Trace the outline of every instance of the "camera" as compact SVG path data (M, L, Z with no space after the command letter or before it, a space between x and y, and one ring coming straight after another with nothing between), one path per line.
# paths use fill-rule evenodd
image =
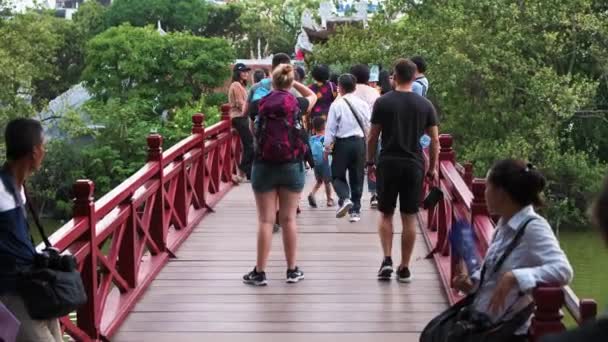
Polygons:
M490 330L494 326L489 316L485 313L465 308L458 314L457 319L452 328L451 333L451 337L459 337L471 335L471 334Z
M34 267L42 269L47 268L59 271L70 272L76 270L77 266L77 262L75 257L71 255L67 254L61 255L58 249L54 248L46 248L41 252L37 254L34 259Z

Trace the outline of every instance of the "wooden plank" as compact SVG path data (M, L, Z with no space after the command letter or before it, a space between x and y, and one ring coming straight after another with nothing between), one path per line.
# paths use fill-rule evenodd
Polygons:
M446 308L447 301L433 261L424 259L428 251L422 232L416 234L416 246L411 266L414 279L411 284L401 284L393 280L389 282L377 282L376 275L382 256L377 230L378 213L364 208L361 222L354 224L336 219L333 208L308 209L304 197L301 203L302 213L298 218L299 234L298 265L305 271L306 279L298 284L285 284L285 263L281 235L275 233L267 271L270 286L259 288L242 285L242 276L254 266L256 254L256 212L250 185L235 187L216 207L216 212L207 216L184 243L150 287L112 341L265 341L369 341L376 340L405 342L418 340L420 331L430 319ZM394 260L398 264L400 253L400 221L395 217Z
M395 296L391 294L317 294L313 295L307 294L293 294L286 296L279 294L258 294L231 296L215 295L200 295L194 297L190 295L179 295L170 296L160 295L151 291L145 297L146 303L201 303L205 304L216 303L252 303L259 304L282 303L346 303L350 302L367 303L402 303L406 304L419 303L431 303L446 304L446 299L441 296L432 297L424 296Z
M262 333L258 334L242 333L218 333L196 332L121 332L112 340L118 342L165 342L169 341L190 342L212 341L213 342L232 342L236 341L259 342L281 341L298 342L335 342L339 341L360 342L378 341L387 342L419 342L419 333L376 333L372 334L368 333L316 333L311 335L310 333Z
M304 315L299 312L290 311L250 312L228 312L207 311L203 312L134 312L128 317L128 322L163 322L167 321L178 322L268 322L316 322L320 323L325 322L329 323L368 322L380 323L384 322L423 323L430 321L435 316L435 312L419 312L414 315L410 312L395 312L385 311L381 312L369 311L346 312L340 311L333 312L329 311L318 312L314 315Z
M162 324L151 322L130 322L121 330L126 332L131 331L152 332L150 331L167 332L179 332L183 331L196 332L243 332L254 333L277 332L304 333L317 332L339 332L343 331L356 332L420 332L427 323L380 322L358 322L354 323L326 322L275 322L271 323L265 322L223 322L219 323L211 322L190 322L166 321Z

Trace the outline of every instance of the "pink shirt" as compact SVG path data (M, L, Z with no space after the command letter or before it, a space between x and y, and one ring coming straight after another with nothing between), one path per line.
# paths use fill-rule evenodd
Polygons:
M372 109L376 101L380 96L380 94L377 89L364 84L357 84L355 90L353 94L358 97L364 101L369 105L370 109Z

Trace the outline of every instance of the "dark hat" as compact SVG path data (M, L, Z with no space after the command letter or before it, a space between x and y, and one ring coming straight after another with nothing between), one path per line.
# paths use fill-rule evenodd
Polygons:
M242 72L249 71L252 69L248 67L245 64L241 63L237 63L236 65L235 63L233 70L236 71Z

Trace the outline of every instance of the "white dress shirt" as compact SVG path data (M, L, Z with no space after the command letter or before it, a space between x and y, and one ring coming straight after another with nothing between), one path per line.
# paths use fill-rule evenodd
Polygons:
M337 99L333 102L330 108L326 124L324 146L327 148L332 145L336 138L346 138L355 136L364 137L370 129L371 109L367 103L352 93L350 93ZM361 128L351 109L345 101L345 99L349 101L359 118L366 131L365 133Z
M546 220L535 212L532 206L528 206L517 212L507 223L500 219L497 225L492 242L488 249L485 259L486 269L482 286L478 291L473 305L476 310L486 313L495 321L502 318L509 319L513 314L527 306L530 302L530 298L523 299L519 295L520 291L527 294L539 284L566 285L572 280L573 270L550 226ZM488 309L492 297L503 274L509 271L512 272L517 280L517 286L510 291L506 298L503 309L497 314L491 314ZM506 259L499 270L494 273L493 268L524 223L530 218L534 218L528 225L518 245ZM519 335L528 332L529 322L516 331ZM478 286L481 271L477 270L472 276ZM511 312L504 311L513 305Z

